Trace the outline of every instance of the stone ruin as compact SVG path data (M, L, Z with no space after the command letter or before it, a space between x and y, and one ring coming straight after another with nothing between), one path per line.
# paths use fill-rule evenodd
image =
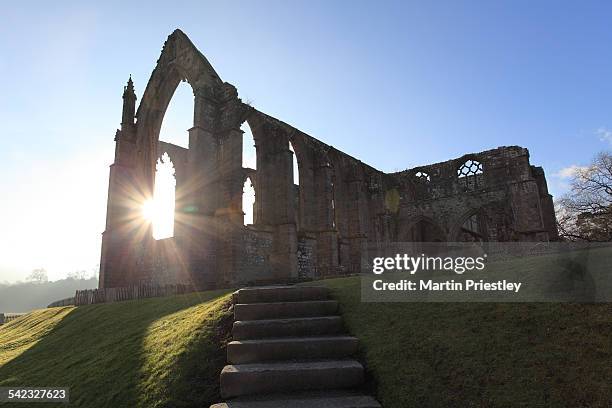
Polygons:
M502 147L396 173L384 173L309 135L242 102L235 87L221 79L212 66L183 32L177 30L168 37L136 111L136 97L131 77L124 90L121 129L116 132L115 160L110 169L106 227L103 237L99 288L107 288L146 284L184 283L200 289L269 282L285 282L358 273L367 265L368 249L379 244L398 242L521 241L552 241L558 239L552 197L548 192L543 168L530 165L528 149L516 146ZM175 166L176 190L174 237L159 240L153 239L151 224L142 218L142 204L153 195L157 161L166 153ZM189 131L189 149L159 141L160 128L168 105L181 80L190 83L194 96L194 125ZM243 133L240 128L245 121L252 129L257 157L256 170L242 167ZM243 186L248 177L255 188L254 223L245 226L242 204ZM293 178L293 157L295 153L299 169L299 187Z

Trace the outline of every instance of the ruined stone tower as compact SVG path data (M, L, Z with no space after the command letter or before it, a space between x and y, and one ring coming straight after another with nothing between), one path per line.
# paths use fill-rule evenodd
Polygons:
M168 37L136 111L136 96L131 77L124 90L121 129L116 132L115 160L110 169L106 230L103 235L100 280L100 287L117 287L145 283L187 283L199 288L221 287L256 282L287 281L360 272L367 261L368 249L371 244L399 241L498 241L553 240L557 238L553 207L542 168L530 166L528 149L512 146L463 156L457 159L391 174L384 173L242 102L235 87L223 81L183 32L177 30ZM142 205L152 197L157 159L167 153L176 169L176 204L174 236L163 240L153 240L150 223L142 217ZM162 118L180 81L188 82L194 93L193 127L189 130L189 149L159 141ZM252 130L257 151L257 170L242 168L242 124L246 121ZM252 180L256 193L254 225L243 226L242 189L247 176ZM295 152L299 169L299 188L294 184L290 142Z

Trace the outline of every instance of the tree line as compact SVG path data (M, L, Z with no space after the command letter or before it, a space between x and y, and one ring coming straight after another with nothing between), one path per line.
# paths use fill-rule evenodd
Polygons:
M43 268L33 269L24 282L8 283L0 283L0 313L20 313L47 307L52 302L74 296L76 290L97 288L98 280L96 271L77 271L69 273L65 279L54 281L49 281L47 271Z

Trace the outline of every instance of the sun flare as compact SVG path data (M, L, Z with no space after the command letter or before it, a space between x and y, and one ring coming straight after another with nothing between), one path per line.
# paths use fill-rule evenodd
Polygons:
M145 201L142 207L142 216L147 220L151 222L153 227L153 237L158 240L174 236L175 189L176 185L175 170L172 162L166 153L157 161L154 195L153 199Z

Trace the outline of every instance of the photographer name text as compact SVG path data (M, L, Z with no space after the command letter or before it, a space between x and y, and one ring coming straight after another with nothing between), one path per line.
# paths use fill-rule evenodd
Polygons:
M373 289L377 291L473 291L477 292L486 291L501 291L518 293L523 283L512 282L505 280L496 281L474 280L468 279L463 282L458 282L451 280L436 282L438 281L421 279L416 281L403 279L393 282L387 282L380 279L373 281Z

